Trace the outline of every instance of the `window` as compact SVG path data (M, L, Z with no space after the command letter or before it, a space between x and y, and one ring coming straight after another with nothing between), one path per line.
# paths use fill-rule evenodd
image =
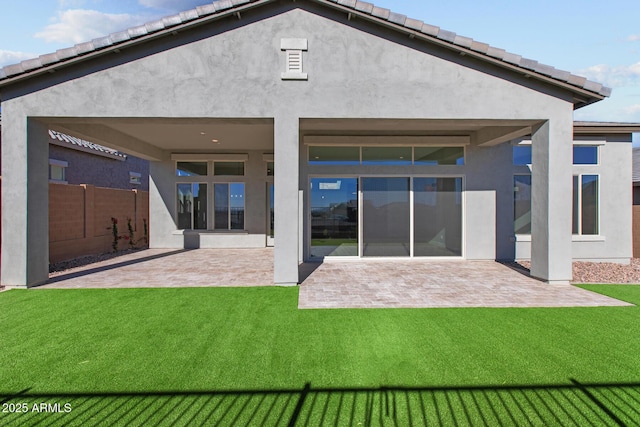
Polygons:
M214 228L220 230L244 230L244 211L245 207L244 200L244 183L216 183L214 186Z
M267 176L274 176L274 162L267 162Z
M223 175L226 176L244 176L244 162L214 162L214 175L217 176Z
M414 152L414 164L419 165L464 165L464 147L415 147Z
M416 165L423 166L446 165L464 165L464 146L443 147L439 146L366 146L309 146L308 159L310 165L372 165L389 166Z
M414 212L414 256L462 256L462 178L457 178L413 178Z
M129 183L132 184L137 185L141 185L141 174L136 172L129 172Z
M362 147L362 165L412 165L412 147Z
M532 164L532 147L529 143L529 145L517 145L513 147L513 165L528 165Z
M346 146L342 147L328 146L311 146L309 149L309 164L314 165L318 164L329 165L360 165L360 148Z
M63 183L67 183L66 178L66 169L68 166L68 162L53 159L49 159L49 180L53 182Z
M182 162L177 162L176 176L207 176L207 162Z
M599 175L575 175L573 178L573 234L580 235L599 235Z
M201 183L178 183L177 188L178 229L207 229L207 184Z
M573 146L573 165L598 165L598 146L579 145Z
M531 175L514 175L514 234L531 234Z
M598 146L588 145L573 145L573 165L598 165ZM517 145L513 147L513 165L528 165L532 164L532 146L529 144L525 145Z

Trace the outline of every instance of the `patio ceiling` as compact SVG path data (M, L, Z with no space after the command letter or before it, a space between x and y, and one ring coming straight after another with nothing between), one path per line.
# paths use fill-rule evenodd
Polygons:
M274 146L273 119L266 118L72 118L41 118L49 128L73 136L95 142L114 149L149 160L161 160L172 152L190 153L207 152L233 152L251 150L272 151ZM474 120L452 119L300 119L301 136L315 135L372 136L437 136L442 135L469 136L472 144L484 146L495 145L530 134L532 128L539 121L531 120Z

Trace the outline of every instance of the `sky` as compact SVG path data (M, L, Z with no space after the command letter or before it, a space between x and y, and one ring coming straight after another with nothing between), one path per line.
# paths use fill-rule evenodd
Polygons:
M562 0L459 0L452 2L429 0L371 0L375 5L474 39L542 63L583 76L612 88L612 96L605 100L577 110L574 115L574 120L586 120L640 123L640 0ZM208 0L39 0L17 1L3 0L0 9L0 67L51 52L204 4ZM634 145L640 145L640 134L635 134Z

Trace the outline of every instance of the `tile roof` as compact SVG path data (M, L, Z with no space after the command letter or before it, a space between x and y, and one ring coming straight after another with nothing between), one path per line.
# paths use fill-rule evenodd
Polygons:
M65 145L69 145L73 148L81 149L83 151L94 151L98 154L123 160L127 158L127 155L116 150L97 144L75 137L64 134L53 130L49 130L49 134L52 140L59 142L65 143Z
M474 40L389 10L366 2L354 0L312 0L318 3L323 3L372 20L406 30L427 40L489 60L497 61L505 66L513 66L523 71L527 75L586 91L595 95L599 98L608 97L611 93L611 89L601 84L556 68L538 62ZM142 25L118 32L32 59L3 67L0 71L0 85L6 80L96 52L116 49L120 46L150 35L185 26L211 18L238 12L247 8L273 2L275 0L220 0Z

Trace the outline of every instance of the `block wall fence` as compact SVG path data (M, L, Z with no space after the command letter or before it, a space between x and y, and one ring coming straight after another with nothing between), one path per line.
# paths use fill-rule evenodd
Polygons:
M96 187L91 185L68 185L50 183L49 188L49 258L51 263L71 259L85 255L104 253L112 251L113 238L112 217L117 219L118 235L122 237L118 240L118 250L127 249L130 245L130 240L123 238L129 235L127 222L130 218L134 234L134 246L139 247L147 245L144 236L145 220L148 228L149 206L149 197L148 192L137 190L126 190Z
M632 226L633 232L633 258L640 258L640 205L635 205L631 208L633 208L633 228Z
M112 217L118 219L118 236L129 236L127 220L131 219L136 247L142 247L148 244L144 239L144 223L149 224L149 195L147 191L104 188L87 185L70 185L49 183L49 261L53 263L83 256L111 252L113 242ZM118 250L130 248L129 240L122 238L118 240Z

